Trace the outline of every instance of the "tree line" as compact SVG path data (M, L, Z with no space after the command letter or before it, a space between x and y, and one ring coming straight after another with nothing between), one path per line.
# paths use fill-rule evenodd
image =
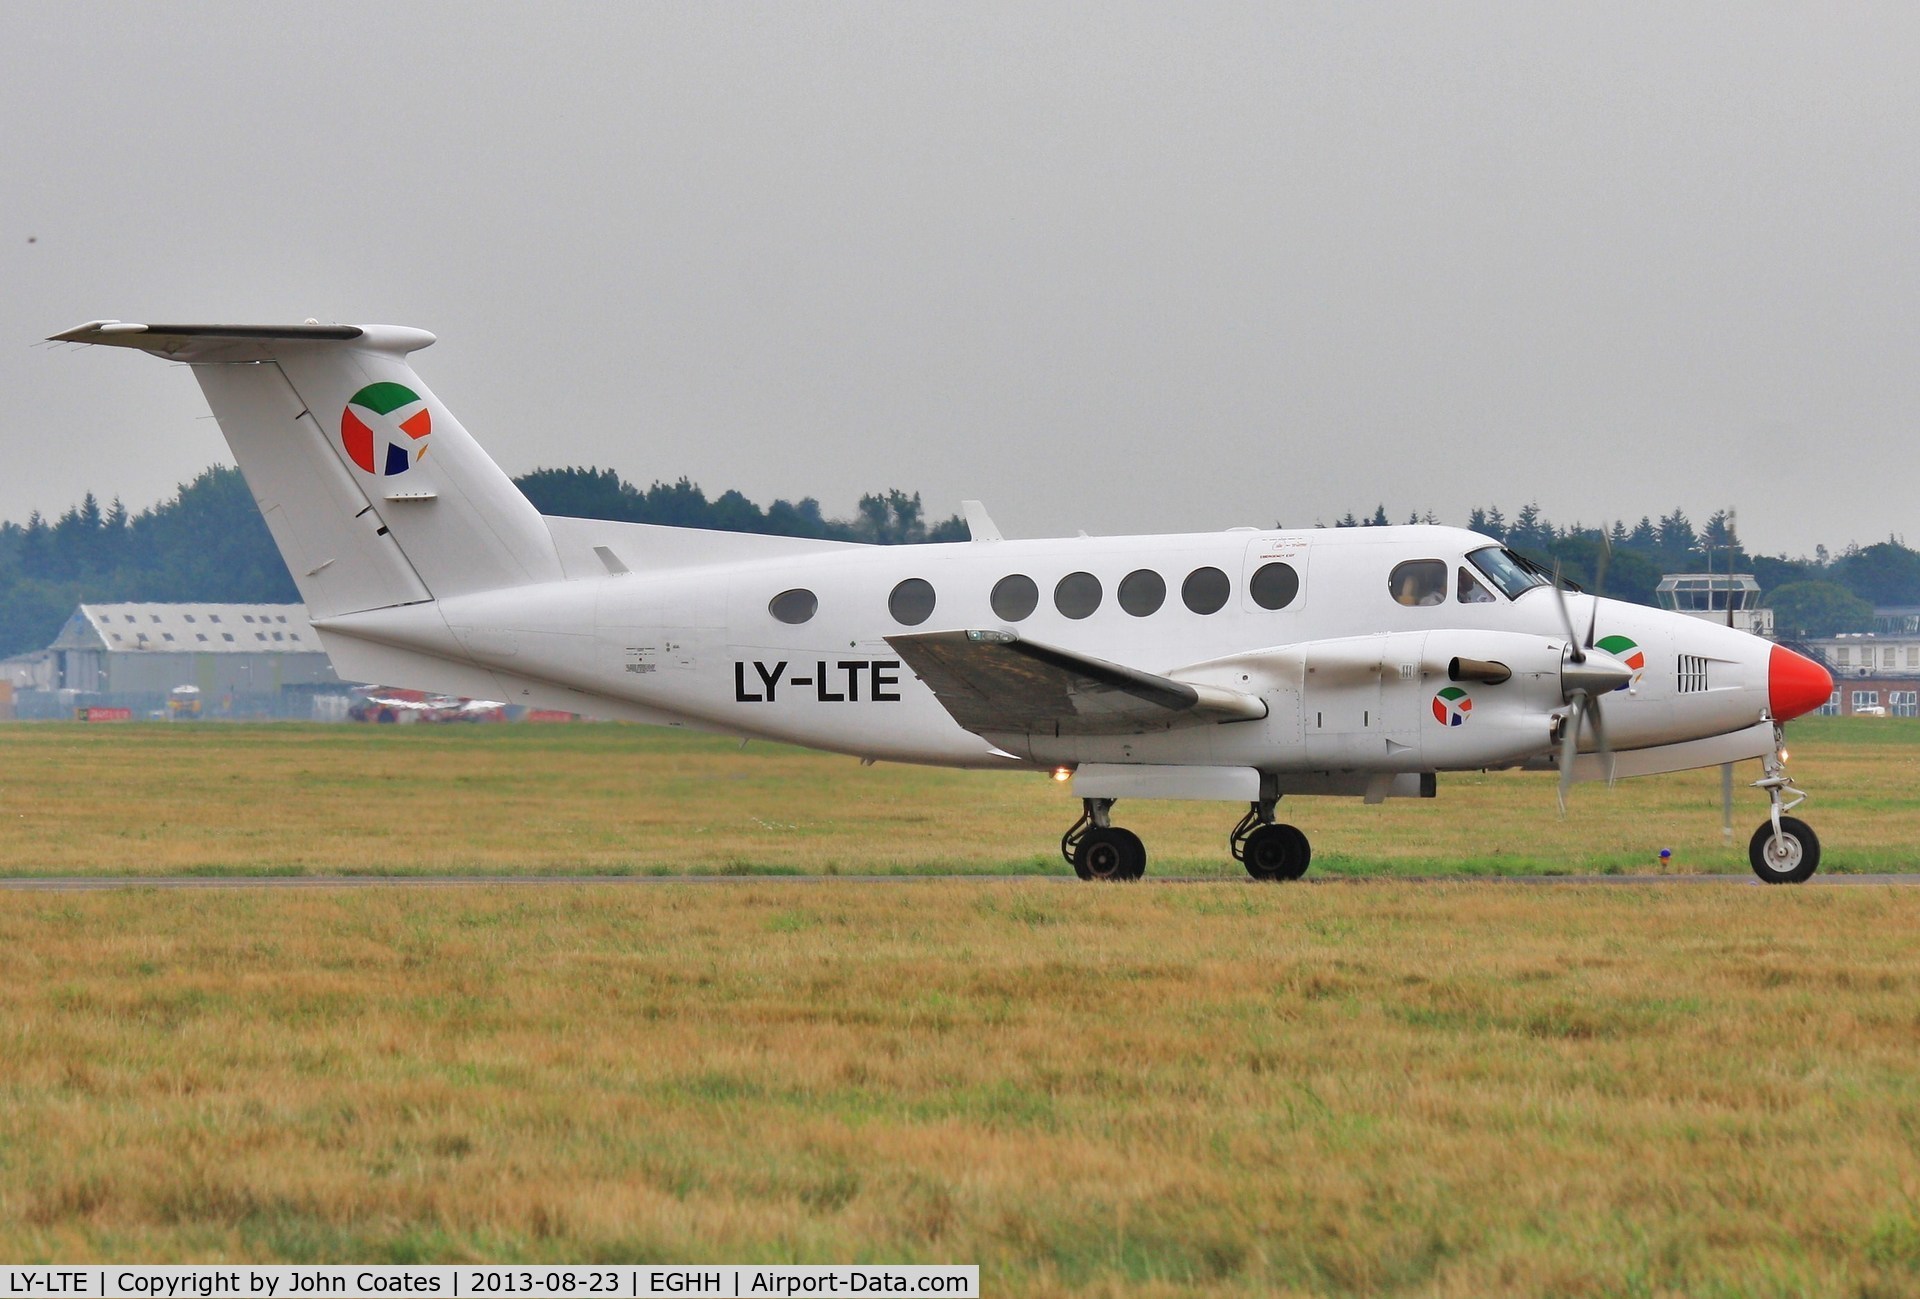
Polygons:
M124 601L297 602L298 593L238 469L216 465L180 487L175 497L133 515L118 499L103 507L92 494L50 522L37 512L24 523L0 522L0 657L47 646L79 603ZM1895 539L1797 559L1748 553L1729 513L1720 510L1697 529L1682 511L1594 527L1554 525L1534 503L1508 519L1496 505L1472 510L1467 526L1565 574L1570 581L1616 598L1652 605L1660 575L1676 571L1753 572L1775 614L1779 634L1791 637L1871 630L1874 606L1920 605L1920 555ZM816 499L778 500L764 509L735 490L711 498L687 478L640 488L609 469L575 467L536 470L514 481L544 514L883 544L967 540L968 530L959 516L928 520L919 494L892 490L862 497L853 519L828 519ZM1390 522L1383 505L1364 520L1349 512L1332 526L1378 526ZM1407 522L1438 522L1431 510Z
M1837 557L1820 545L1812 558L1751 553L1739 538L1733 513L1717 510L1698 528L1679 507L1659 518L1644 514L1635 525L1620 519L1597 526L1554 524L1536 504L1529 503L1510 519L1496 506L1475 507L1465 525L1563 574L1571 582L1609 597L1652 605L1661 575L1674 572L1752 572L1761 588L1763 603L1774 609L1777 635L1790 638L1873 630L1875 607L1920 606L1920 555L1896 538L1862 547L1851 543ZM1347 512L1333 527L1381 526L1391 522L1382 504L1366 519ZM1438 522L1431 511L1407 518L1406 523Z
M92 493L51 522L35 511L24 524L0 521L0 658L46 647L78 604L128 601L296 603L300 597L239 470L216 465L180 487L176 496L133 516L117 498L104 508ZM960 517L928 521L919 495L895 490L861 497L854 519L826 518L817 499L778 500L764 510L735 490L712 499L686 478L640 489L610 469L539 469L515 481L543 514L886 544L967 540L969 533Z

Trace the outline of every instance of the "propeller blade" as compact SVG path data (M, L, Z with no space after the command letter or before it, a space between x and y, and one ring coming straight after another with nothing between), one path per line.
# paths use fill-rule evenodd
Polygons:
M1577 664L1584 663L1586 656L1585 651L1577 637L1567 603L1560 566L1556 561L1553 573L1553 589L1561 619L1567 636L1571 661Z
M1578 734L1589 696L1583 691L1576 691L1571 698L1572 710L1566 719L1563 727L1559 765L1560 775L1557 793L1560 813L1563 817L1567 811L1567 794L1573 782L1573 767L1577 754Z
M1599 697L1595 696L1590 698L1587 710L1597 750L1603 763L1609 788L1615 784L1615 768L1614 755L1605 730L1602 711Z
M1599 600L1604 589L1604 582L1611 555L1611 543L1606 531L1601 531L1602 548L1596 561L1596 573L1588 631L1584 643L1586 650L1594 648L1597 629L1597 617Z
M1605 581L1612 554L1612 544L1609 536L1604 530L1601 534L1601 550L1596 563L1596 573L1592 594L1598 597L1604 594Z

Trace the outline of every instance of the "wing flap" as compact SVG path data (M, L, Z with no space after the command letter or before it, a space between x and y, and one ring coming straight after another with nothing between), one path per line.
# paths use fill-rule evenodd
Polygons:
M1255 719L1266 715L1266 705L1257 698L1214 686L1191 684L1030 641L1000 631L955 631L892 636L886 639L962 727L975 733L1121 734L1186 725Z

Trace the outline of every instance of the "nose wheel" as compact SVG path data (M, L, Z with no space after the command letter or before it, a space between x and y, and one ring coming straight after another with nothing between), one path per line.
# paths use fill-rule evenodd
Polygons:
M1786 814L1805 802L1806 794L1791 784L1784 771L1784 763L1777 752L1765 760L1764 775L1754 786L1767 792L1770 802L1770 817L1755 830L1749 845L1750 865L1759 879L1768 884L1799 884L1812 877L1818 868L1821 852L1818 838L1804 821Z
M1143 843L1133 832L1111 824L1111 809L1115 799L1083 799L1083 816L1063 835L1061 853L1081 880L1116 882L1138 880L1145 874L1147 855Z
M1820 860L1820 847L1817 837L1807 824L1795 817L1781 816L1777 830L1771 820L1761 824L1756 830L1749 844L1750 862L1757 876L1767 883L1802 883L1814 874Z

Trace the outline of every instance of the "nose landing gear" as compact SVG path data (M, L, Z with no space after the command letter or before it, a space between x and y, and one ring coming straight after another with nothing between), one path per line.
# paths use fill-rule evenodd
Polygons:
M1062 838L1061 853L1081 880L1122 881L1138 880L1144 875L1147 857L1145 848L1138 836L1111 823L1111 810L1115 799L1086 797L1083 801L1083 813Z
M1806 794L1792 785L1786 775L1780 749L1777 745L1775 753L1764 761L1764 776L1753 785L1767 792L1770 802L1770 817L1756 829L1749 845L1750 863L1757 877L1769 884L1802 883L1814 875L1820 860L1820 843L1811 828L1798 818L1785 815L1806 800Z

